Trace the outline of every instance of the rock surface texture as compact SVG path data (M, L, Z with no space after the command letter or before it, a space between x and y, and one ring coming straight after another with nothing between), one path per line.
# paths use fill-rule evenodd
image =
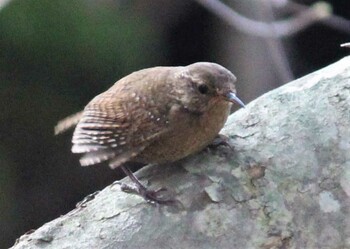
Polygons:
M222 145L215 149L207 149L200 153L175 164L160 167L155 165L147 166L138 172L137 176L149 186L156 189L161 186L165 186L173 191L182 205L172 206L158 206L147 203L139 196L121 192L118 184L106 187L92 200L85 203L69 213L46 224L30 234L23 235L12 248L144 248L194 248L261 248L265 249L276 248L350 248L350 56L325 68L283 86L262 96L240 110L231 115L221 133L228 136L234 149Z

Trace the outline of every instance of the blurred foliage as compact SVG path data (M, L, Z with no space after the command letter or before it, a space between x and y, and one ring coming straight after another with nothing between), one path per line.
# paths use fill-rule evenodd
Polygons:
M62 193L73 197L79 187L75 186L73 182L84 186L89 184L92 177L99 177L93 169L84 179L81 173L75 174L64 168L72 168L77 162L71 163L68 137L58 138L53 136L53 127L59 119L81 109L92 97L109 87L119 78L135 70L159 64L162 57L162 45L159 33L145 16L133 9L130 3L121 5L116 1L56 0L16 0L0 11L0 99L2 103L0 107L0 209L1 231L0 248L4 248L12 244L15 238L27 230L36 227L60 213L60 207L65 206L67 211L73 207L62 197ZM59 179L67 182L58 184ZM64 139L68 141L60 145Z
M110 3L100 4L93 4L89 1L80 1L62 0L58 1L42 0L28 0L26 1L15 1L1 12L0 19L1 71L5 72L11 79L15 78L27 85L38 80L46 80L45 86L55 90L65 87L73 87L78 91L82 90L80 84L81 80L89 80L95 84L90 87L95 91L96 81L103 79L109 80L110 75L119 75L141 67L148 66L158 58L159 44L157 37L157 33L141 14L131 11L130 7Z

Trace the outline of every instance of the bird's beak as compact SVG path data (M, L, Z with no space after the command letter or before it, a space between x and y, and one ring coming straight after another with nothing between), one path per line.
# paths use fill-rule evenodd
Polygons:
M235 93L231 92L230 92L225 95L225 96L228 101L239 104L241 107L245 108L245 104L237 97Z

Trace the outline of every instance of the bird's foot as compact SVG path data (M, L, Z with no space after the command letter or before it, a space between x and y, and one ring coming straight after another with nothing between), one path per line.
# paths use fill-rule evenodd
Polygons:
M143 197L147 202L151 203L169 205L175 204L176 200L172 198L172 196L168 190L168 189L163 187L156 190L150 190L145 187L142 185L130 185L123 183L121 185L121 190L128 193L132 193L137 194Z
M229 137L226 136L221 134L218 134L214 139L210 145L209 143L208 147L211 149L215 149L220 146L222 145L225 146L229 147L230 149L234 149L234 148L229 142Z

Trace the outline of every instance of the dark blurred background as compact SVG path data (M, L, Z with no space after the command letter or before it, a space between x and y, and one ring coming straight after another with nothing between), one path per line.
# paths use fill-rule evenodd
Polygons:
M122 176L120 172L111 170L105 165L83 168L79 166L78 158L70 152L71 132L55 137L52 131L57 121L82 109L90 99L110 86L121 77L139 69L159 65L185 65L199 61L211 61L219 63L233 71L238 78L238 95L247 103L266 92L296 78L316 70L340 59L350 53L350 49L340 48L339 44L350 41L350 23L345 19L350 17L349 0L331 1L334 17L313 24L290 36L274 39L258 37L254 34L245 34L233 27L218 14L214 13L199 1L163 0L8 0L0 0L0 217L0 249L13 245L15 239L30 229L34 229L74 208L76 203L92 192L101 189ZM257 5L258 1L226 0L225 4L249 18L269 22L291 18L300 5L285 8L275 7L287 1L267 0L274 14ZM316 1L298 1L305 6L310 6Z

